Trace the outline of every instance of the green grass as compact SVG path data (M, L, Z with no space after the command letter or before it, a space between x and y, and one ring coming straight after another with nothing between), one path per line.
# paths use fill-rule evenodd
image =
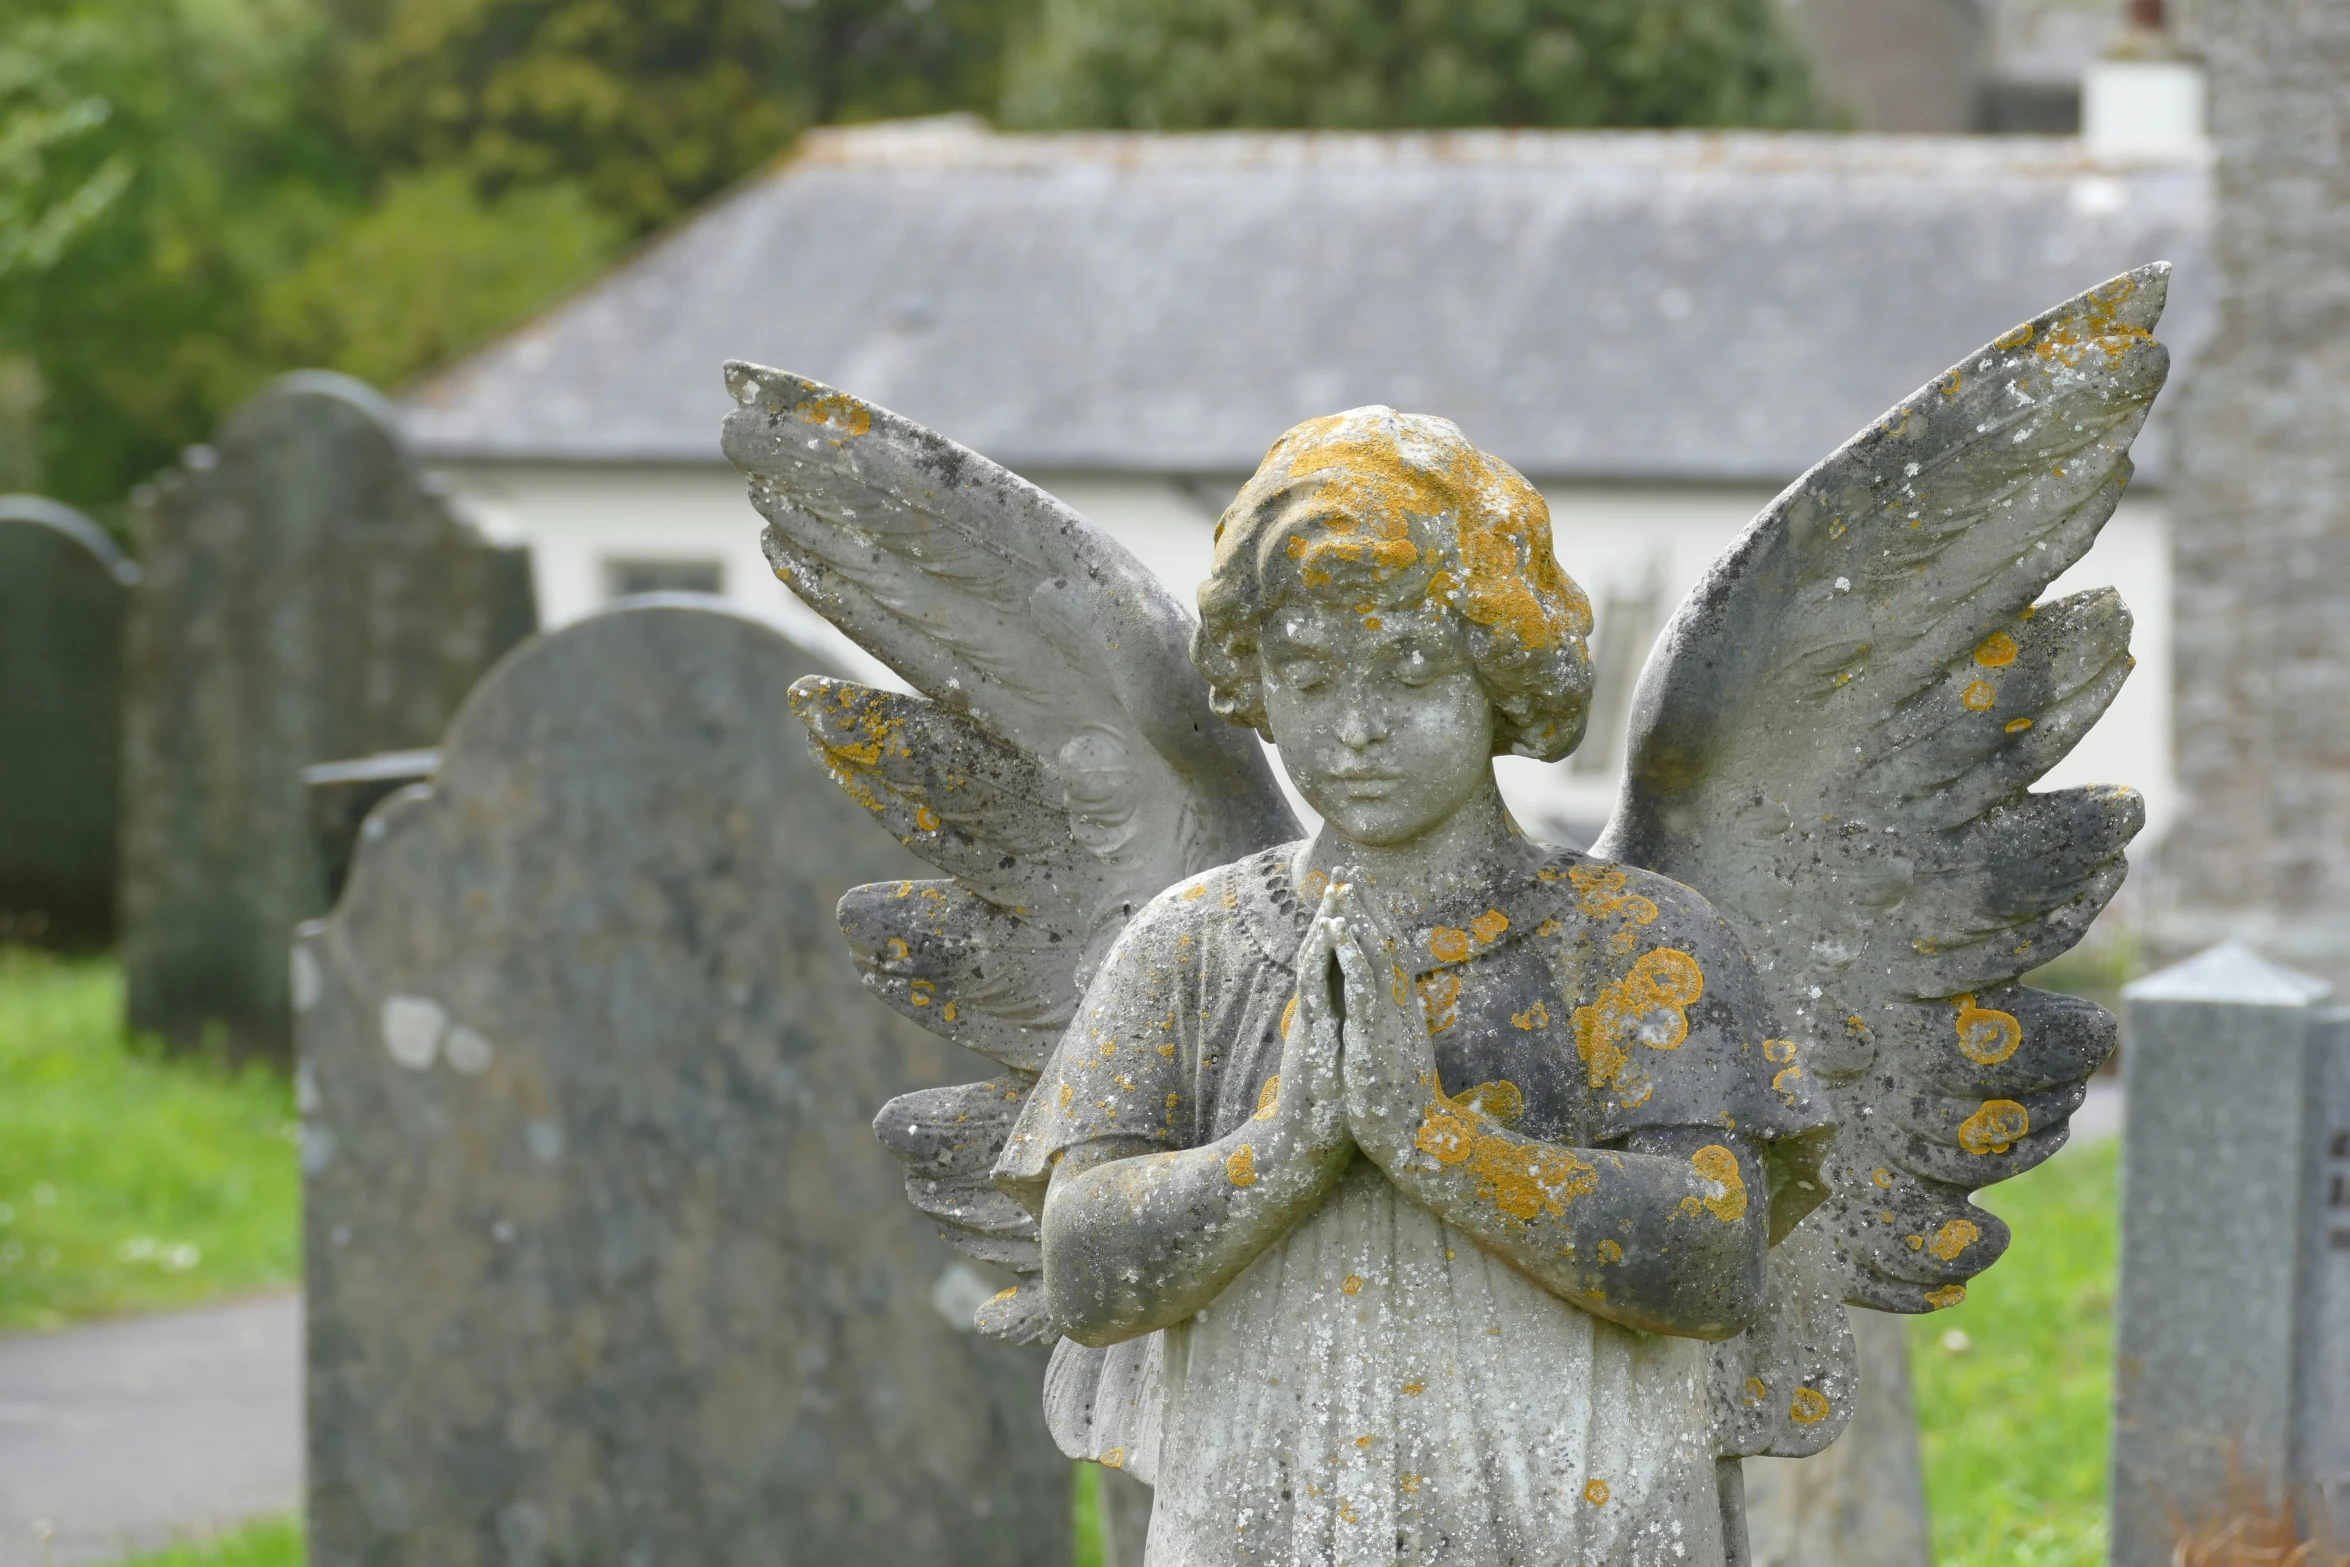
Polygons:
M123 1033L120 968L108 959L66 959L0 946L0 1330L54 1328L79 1319L184 1305L217 1295L291 1282L299 1267L299 1181L291 1091L282 1075L256 1066L236 1074L205 1060L166 1060L156 1046Z
M2007 1255L1972 1285L1966 1302L1911 1323L1912 1360L1937 1567L2100 1567L2105 1559L2112 1311L2117 1262L2119 1139L2109 1139L2074 1150L1981 1196L1982 1203L2013 1225L2016 1239Z
M205 1540L187 1542L157 1553L126 1559L120 1567L302 1567L306 1553L300 1520L289 1517L264 1520Z

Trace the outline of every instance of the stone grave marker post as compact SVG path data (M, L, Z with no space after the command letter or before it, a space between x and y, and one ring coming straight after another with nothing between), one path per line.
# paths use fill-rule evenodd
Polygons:
M136 524L144 573L127 634L122 907L129 1021L187 1048L216 1028L230 1053L284 1056L291 1045L284 946L293 925L325 908L326 892L313 849L301 768L315 763L432 744L480 674L535 625L526 552L493 548L464 526L419 473L381 397L347 377L308 372L284 377L231 415L215 448L198 448L138 497Z
M2244 1515L2270 1516L2313 1503L2309 1432L2317 1367L2341 1352L2313 1340L2312 1287L2328 1229L2322 1181L2330 1112L2319 1101L2327 1045L2339 1030L2320 1009L2328 986L2229 942L2128 987L2123 1057L2129 1111L2125 1128L2120 1288L2117 1303L2110 1558L2116 1567L2169 1567L2182 1529L2208 1530ZM2322 1418L2337 1434L2350 1427L2350 1408L2338 1402Z
M335 912L303 930L294 953L307 1202L310 1550L317 1567L521 1567L544 1563L956 1563L963 1567L1048 1567L1069 1560L1070 1467L1044 1428L1041 1351L982 1340L972 1316L998 1285L949 1251L904 1201L901 1169L868 1129L874 1107L911 1088L954 1080L958 1051L870 1001L834 928L834 903L851 885L917 871L821 774L784 702L789 683L824 666L763 622L704 605L638 600L531 643L477 689L445 739L431 781L396 792L371 813Z
M113 937L121 738L121 641L126 598L140 573L101 529L81 512L42 496L0 494L0 938L71 946L101 945Z

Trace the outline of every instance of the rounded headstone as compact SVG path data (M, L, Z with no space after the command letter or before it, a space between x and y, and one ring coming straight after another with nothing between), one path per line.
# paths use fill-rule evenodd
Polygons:
M973 1309L997 1286L946 1248L904 1200L900 1169L869 1131L872 1108L907 1090L972 1076L955 1050L872 1003L834 929L834 903L852 885L919 869L822 776L784 702L790 682L826 666L763 623L714 607L640 600L531 643L480 686L450 731L432 781L393 794L368 817L342 900L296 943L309 1288L310 1552L319 1567L376 1564L953 1562L966 1567L1046 1567L1069 1560L1069 1470L1042 1423L1042 1352L991 1343L970 1330Z
M41 496L0 495L0 939L72 946L102 945L113 937L121 735L121 641L126 595L139 574L99 526L75 509Z

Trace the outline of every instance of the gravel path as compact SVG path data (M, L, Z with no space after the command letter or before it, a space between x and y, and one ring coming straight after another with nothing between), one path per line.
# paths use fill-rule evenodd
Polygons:
M103 1562L252 1517L290 1511L299 1506L302 1474L301 1299L289 1292L160 1316L95 1324L53 1334L0 1336L0 1567L54 1567Z

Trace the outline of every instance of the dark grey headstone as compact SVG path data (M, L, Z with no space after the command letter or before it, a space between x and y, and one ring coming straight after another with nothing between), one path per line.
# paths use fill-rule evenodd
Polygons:
M113 936L121 731L121 643L125 596L138 573L97 525L70 507L36 496L0 495L0 938L70 946L101 945Z
M368 819L343 897L296 945L307 1182L311 1560L320 1567L884 1563L1054 1567L1069 1560L1069 1468L1043 1427L1041 1352L990 1343L969 1330L974 1308L994 1286L940 1243L903 1197L900 1169L868 1130L872 1108L910 1089L972 1076L958 1051L871 1003L834 929L834 902L852 884L920 871L819 773L783 703L790 682L825 666L767 626L719 609L655 600L603 613L530 645L481 686L448 736L433 781L392 795Z
M232 1054L285 1055L290 1039L284 952L293 925L325 908L325 879L313 849L300 770L309 764L436 743L465 694L499 654L532 629L527 555L488 546L422 481L379 396L349 378L309 372L284 378L231 416L216 449L200 448L138 498L137 529L144 577L127 638L122 917L130 1022L186 1046L217 1026Z

